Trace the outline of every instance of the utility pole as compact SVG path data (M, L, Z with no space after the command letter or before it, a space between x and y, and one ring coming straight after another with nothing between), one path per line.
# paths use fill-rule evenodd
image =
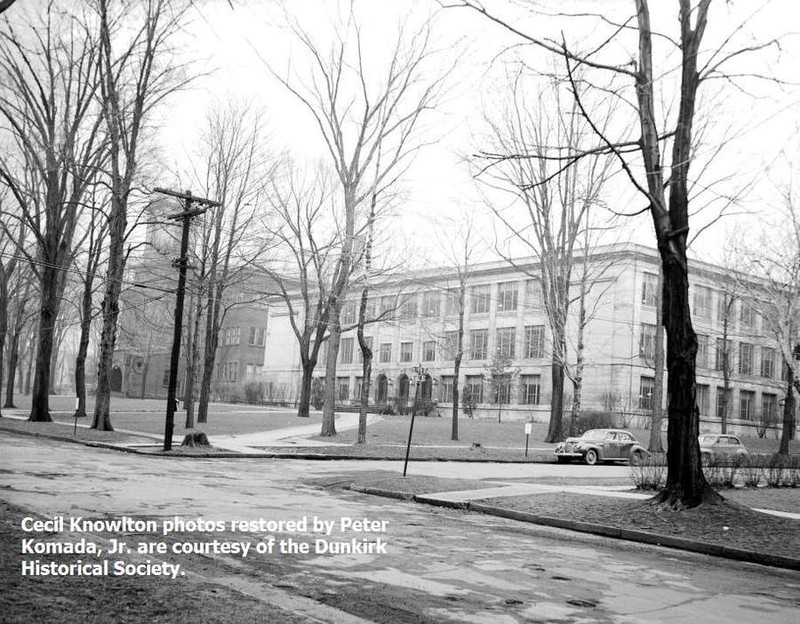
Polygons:
M189 190L182 192L160 188L154 188L156 192L179 198L184 200L184 211L166 217L173 220L182 220L182 229L180 255L177 261L179 271L174 318L174 329L169 374L164 443L163 451L171 451L174 425L174 416L176 409L176 391L179 362L187 267L187 257L190 221L192 217L202 214L210 207L222 205L219 202L199 197L193 196ZM192 204L197 204L202 207L193 208Z

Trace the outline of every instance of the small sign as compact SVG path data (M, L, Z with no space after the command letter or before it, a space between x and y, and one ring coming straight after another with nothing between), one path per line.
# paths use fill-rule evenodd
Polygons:
M525 426L525 433L526 435L530 435L532 432L532 424L530 423L526 423Z
M75 402L75 408L76 412L79 408L80 404L80 398L76 397Z

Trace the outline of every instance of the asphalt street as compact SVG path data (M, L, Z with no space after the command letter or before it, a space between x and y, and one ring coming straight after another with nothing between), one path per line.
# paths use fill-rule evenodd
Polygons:
M795 621L800 605L800 574L519 523L497 518L367 496L315 484L315 478L346 477L351 472L401 468L398 462L322 462L258 459L166 459L120 453L0 432L0 498L45 517L185 519L220 522L269 520L274 524L225 538L251 543L288 540L312 545L323 536L328 552L234 555L218 554L206 559L172 557L188 575L196 574L317 621L446 622L493 623L539 621L576 622L747 622L757 619L762 623ZM411 471L446 476L534 478L561 466L505 466L414 463ZM280 520L296 522L303 518L335 523L333 533L298 534ZM330 554L334 543L356 544L372 553ZM192 541L209 541L211 536L194 533L179 536ZM615 477L619 467L593 467ZM126 535L126 540L151 539L146 535ZM182 576L164 582L185 583Z

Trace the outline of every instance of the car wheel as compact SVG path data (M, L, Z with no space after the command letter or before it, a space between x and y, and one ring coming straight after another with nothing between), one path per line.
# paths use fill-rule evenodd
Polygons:
M634 466L636 466L641 465L643 461L643 457L642 453L637 451L637 452L632 453L630 459L630 464Z
M597 451L591 449L586 452L585 458L585 463L588 465L595 465L598 460L598 456Z

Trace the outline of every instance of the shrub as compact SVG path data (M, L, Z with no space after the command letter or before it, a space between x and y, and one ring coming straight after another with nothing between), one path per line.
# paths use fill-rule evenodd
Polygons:
M774 453L766 462L765 477L768 487L780 487L784 482L784 472L788 467L788 457ZM792 471L786 471L790 473Z
M646 457L637 465L630 465L629 472L637 490L658 490L665 484L666 476L666 456L662 453L655 453Z
M743 465L741 471L745 487L758 487L762 477L767 460L766 455L749 455Z
M568 430L575 435L580 435L589 430L593 429L614 428L615 424L614 416L611 412L597 411L585 411L580 414L574 430L570 421Z
M317 410L322 409L324 401L323 398L323 384L322 380L318 378L314 378L312 382L311 391L310 401L312 406Z
M387 405L382 406L379 413L382 415L394 415L396 414L394 406L390 404L385 404Z
M263 385L259 382L250 381L245 384L243 389L244 391L245 402L249 404L259 404L263 402Z

